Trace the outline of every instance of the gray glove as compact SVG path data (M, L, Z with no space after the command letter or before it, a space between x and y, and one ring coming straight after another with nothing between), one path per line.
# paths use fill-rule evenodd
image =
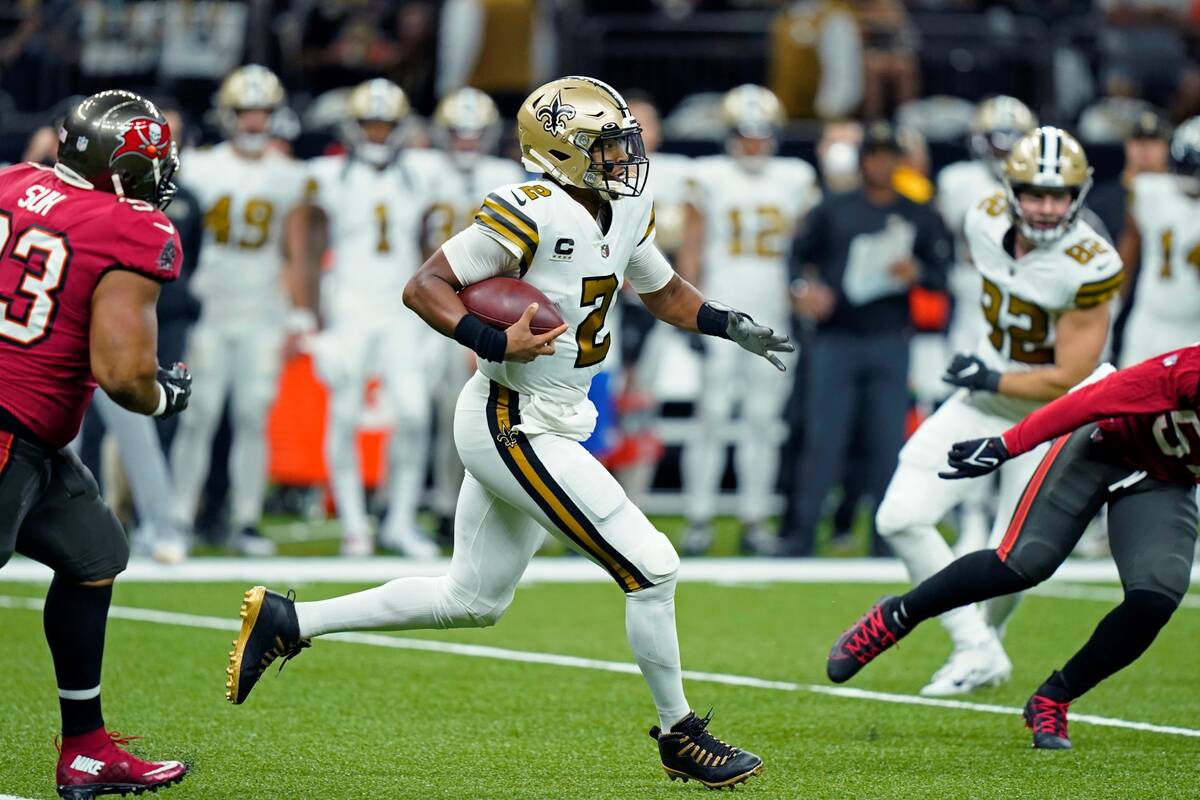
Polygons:
M769 327L757 323L746 313L730 309L725 332L727 337L748 351L765 358L780 371L786 371L785 364L774 354L778 352L793 352L794 348L787 335L777 334Z

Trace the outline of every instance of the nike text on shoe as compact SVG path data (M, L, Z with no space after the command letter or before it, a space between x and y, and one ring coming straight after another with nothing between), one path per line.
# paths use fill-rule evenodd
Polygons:
M293 593L289 592L287 597L257 586L245 592L240 611L241 629L229 655L229 665L227 669L226 698L235 704L243 703L253 687L268 667L278 658L282 657L284 663L299 654L302 649L310 646L310 640L300 638Z
M712 717L711 709L703 719L692 712L663 733L657 725L648 732L658 743L662 767L672 781L679 777L685 782L694 779L711 789L731 788L762 772L763 762L759 756L732 746L714 737L707 729Z
M89 800L99 795L153 792L181 781L188 771L186 766L178 761L151 762L143 760L121 748L133 738L101 729L80 736L66 737L61 744L56 774L57 789L59 796L68 800Z
M827 675L834 683L842 683L850 679L867 664L910 632L899 620L900 600L894 596L887 596L880 600L838 638L830 652L827 662Z
M1025 724L1033 733L1033 748L1038 749L1064 750L1073 748L1068 733L1067 711L1071 701L1061 701L1042 695L1039 691L1031 696L1025 705L1023 713Z

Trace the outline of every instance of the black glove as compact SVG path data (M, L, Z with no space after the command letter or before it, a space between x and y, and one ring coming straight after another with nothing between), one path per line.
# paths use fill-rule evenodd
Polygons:
M192 378L185 365L181 362L177 362L171 369L165 369L160 366L157 371L157 381L164 393L165 402L160 401L159 407L153 415L160 418L166 418L174 415L187 408L192 388Z
M959 353L954 356L942 378L945 382L972 390L998 392L1001 374L988 368L978 356Z
M939 477L946 479L957 479L982 476L991 473L1011 457L1001 436L956 442L951 448L948 455L948 462L953 471L939 471Z

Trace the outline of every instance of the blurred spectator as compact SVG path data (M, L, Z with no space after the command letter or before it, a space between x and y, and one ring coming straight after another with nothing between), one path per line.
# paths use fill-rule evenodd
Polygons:
M37 110L72 92L72 72L78 56L79 4L71 0L0 0L0 64L0 89L12 96L19 109Z
M930 207L916 204L897 194L891 180L903 154L890 125L874 122L867 131L860 157L863 189L828 197L810 213L794 245L791 264L799 276L794 289L796 311L811 326L812 334L804 342L806 371L802 386L806 419L820 421L806 431L781 532L781 551L791 555L808 556L814 553L816 527L833 484L845 473L856 408L860 413L864 461L853 469L862 474L865 492L876 501L882 497L903 441L907 410L910 316L907 294L914 284L941 290L951 256L951 245L941 221ZM880 545L875 537L872 548L878 554Z
M861 114L868 119L888 118L897 107L918 97L920 89L920 75L917 57L918 35L901 0L858 0L857 11L863 37L863 65L865 89Z
M244 54L249 13L247 3L222 0L171 0L156 4L163 19L163 42L158 66L159 82L190 108L197 108L206 103L222 78L241 63Z
M1171 133L1169 125L1161 115L1153 111L1145 111L1126 131L1124 146L1124 166L1119 176L1101 183L1088 194L1087 206L1097 214L1115 241L1120 241L1129 204L1129 196L1134 176L1143 173L1162 173L1167 171L1168 161L1168 144Z
M768 85L781 100L790 118L814 118L835 119L851 115L863 101L863 47L858 23L849 7L838 0L802 0L786 7L776 16L771 25Z
M45 126L38 129L31 135L21 159L24 162L32 162L52 166L56 163L58 148L58 139L55 127Z
M1099 0L1098 5L1105 15L1105 23L1100 35L1099 43L1102 60L1102 81L1106 94L1123 97L1140 97L1170 110L1174 119L1179 120L1200 110L1200 72L1188 55L1185 34L1193 26L1189 17L1192 0Z
M825 190L832 193L847 192L857 187L861 182L861 174L859 168L859 150L863 137L863 129L859 123L851 121L830 122L824 127L816 148L819 171Z

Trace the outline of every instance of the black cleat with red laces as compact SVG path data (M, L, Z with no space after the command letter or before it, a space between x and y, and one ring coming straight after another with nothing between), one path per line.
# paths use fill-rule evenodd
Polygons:
M100 728L92 732L77 736L65 737L59 747L59 757L56 772L56 783L59 796L68 800L88 800L101 795L153 792L181 781L188 771L186 766L178 761L149 762L137 757L121 748L134 738Z
M900 622L901 604L900 597L886 596L876 603L856 622L842 634L831 649L827 662L827 675L834 683L843 683L851 678L867 664L906 635L910 629Z
M1026 727L1033 731L1033 747L1037 749L1060 750L1073 749L1069 738L1067 712L1071 702L1070 698L1051 684L1053 676L1030 697L1025 706L1023 714Z
M672 781L678 778L684 781L696 780L711 789L732 788L762 772L763 762L759 756L732 746L714 737L707 729L712 717L711 709L703 719L691 712L664 733L657 725L648 731L658 744L662 767Z
M240 614L242 621L238 638L234 640L227 669L226 698L235 705L243 703L258 680L276 659L282 658L281 666L310 645L310 640L300 638L293 593L286 596L256 586L245 592Z

